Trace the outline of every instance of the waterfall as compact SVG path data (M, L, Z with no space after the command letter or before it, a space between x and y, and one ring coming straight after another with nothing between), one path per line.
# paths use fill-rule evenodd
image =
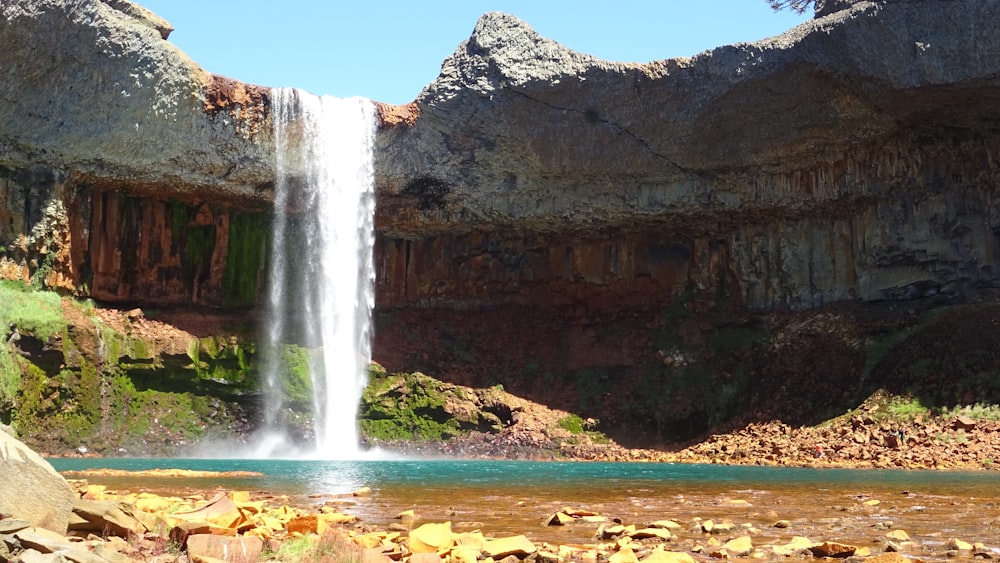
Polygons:
M262 361L265 429L259 438L256 453L261 457L307 456L328 459L352 458L358 454L357 410L371 357L371 312L374 304L373 227L374 204L373 177L374 106L368 99L319 97L294 88L273 89L272 105L276 150L275 210L271 246ZM311 410L313 423L310 438L291 417L292 407L297 411ZM312 439L312 451L300 449L303 435ZM308 371L308 384L302 379Z

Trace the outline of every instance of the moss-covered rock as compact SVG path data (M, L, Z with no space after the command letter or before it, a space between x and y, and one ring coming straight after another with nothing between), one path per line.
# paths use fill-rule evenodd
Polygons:
M241 325L231 324L232 333L198 337L170 325L147 319L141 310L123 311L103 309L49 292L36 291L21 282L0 282L0 317L8 320L0 330L0 421L13 425L30 445L44 452L60 453L81 448L106 455L121 454L152 455L178 453L206 435L232 436L250 431L260 387L254 356L255 348L251 334L234 332Z
M437 380L419 372L390 374L379 368L370 370L369 384L363 392L359 424L363 438L371 442L387 441L434 440L446 439L472 431L497 431L511 423L511 408L501 401L489 390L475 390Z

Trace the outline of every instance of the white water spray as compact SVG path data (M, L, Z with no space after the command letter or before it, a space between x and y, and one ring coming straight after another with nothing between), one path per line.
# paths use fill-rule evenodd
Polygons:
M327 459L349 459L358 456L357 410L371 357L371 312L374 304L373 229L374 202L373 185L373 145L375 130L375 110L370 100L359 98L343 99L315 96L297 89L284 88L272 90L276 148L275 213L268 285L266 341L264 355L265 432L258 438L256 457L313 457ZM314 451L304 452L294 447L287 407L296 400L296 382L289 367L306 357L311 379ZM302 346L309 351L296 357L289 344Z

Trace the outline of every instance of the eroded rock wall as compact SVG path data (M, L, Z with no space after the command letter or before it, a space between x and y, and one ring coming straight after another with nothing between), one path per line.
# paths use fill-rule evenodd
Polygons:
M684 282L713 286L724 269L743 305L754 308L806 308L840 300L912 298L942 292L953 294L998 283L995 196L1000 172L995 162L1000 84L993 52L1000 48L1000 35L986 22L997 9L992 3L916 2L863 2L759 43L722 47L693 57L642 64L610 63L568 50L540 36L511 15L487 14L417 101L420 117L412 126L391 128L379 138L381 191L378 222L387 256L402 247L414 253L406 276L385 276L389 304L401 303L398 295L409 294L413 303L440 303L453 285L456 305L476 302L476 292L502 281L506 301L515 286L523 286L524 303L537 302L538 275L551 277L554 303L564 303L565 284L626 294L655 267L656 248L672 247L680 278L651 278L676 290ZM444 238L467 239L491 240L492 248L444 252ZM634 269L621 262L641 256ZM554 243L542 251L536 239Z

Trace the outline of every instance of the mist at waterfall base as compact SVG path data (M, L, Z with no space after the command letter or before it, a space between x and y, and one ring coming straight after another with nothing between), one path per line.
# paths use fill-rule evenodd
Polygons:
M272 103L276 154L274 208L267 286L265 325L260 330L262 338L261 363L264 421L240 457L269 458L356 459L361 455L357 429L357 411L371 358L371 314L374 303L374 270L372 254L374 239L373 146L376 122L374 105L369 99L320 97L294 88L273 89ZM311 412L312 426L307 429L291 415L294 410ZM308 369L311 394L292 371L293 367ZM289 345L297 345L300 355L289 355Z

